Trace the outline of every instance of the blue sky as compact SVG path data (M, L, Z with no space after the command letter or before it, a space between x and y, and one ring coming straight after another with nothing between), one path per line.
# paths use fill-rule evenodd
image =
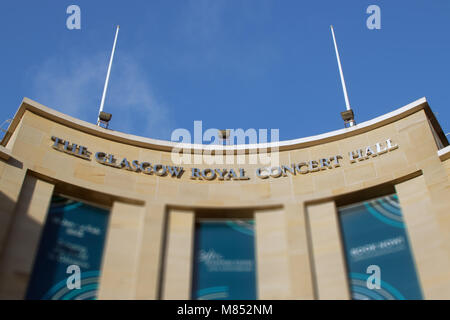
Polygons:
M0 121L13 117L23 97L28 97L57 110L90 122L96 120L116 25L121 26L105 109L113 114L111 129L144 136L169 140L172 131L177 128L193 129L193 120L203 120L203 128L280 129L280 140L299 138L343 128L339 112L345 108L329 25L334 24L350 99L358 123L368 120L426 96L445 133L450 131L450 0L420 1L416 0L376 1L355 0L289 1L244 0L124 1L68 1L42 0L36 1L2 0L0 17L1 65L0 81L1 97ZM66 9L72 3L81 7L81 30L67 30L66 25ZM366 26L366 7L376 3L381 9L381 30L369 30Z

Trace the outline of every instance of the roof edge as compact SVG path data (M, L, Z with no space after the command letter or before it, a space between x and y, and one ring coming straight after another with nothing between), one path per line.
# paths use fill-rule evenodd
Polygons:
M438 155L441 161L445 161L449 159L450 159L450 146L448 146L442 149L438 150Z
M45 106L31 99L25 97L10 124L5 135L0 144L5 147L19 123L25 112L29 111L50 120L83 132L110 140L140 147L169 152L174 148L179 148L190 149L192 153L207 150L210 152L219 151L232 151L241 153L243 152L247 153L261 150L269 152L273 148L278 148L279 151L298 149L333 141L363 133L396 121L423 109L426 113L432 124L439 136L444 138L443 142L445 146L448 145L447 139L429 106L425 96L419 99L393 111L367 121L363 122L352 127L340 129L317 135L296 139L275 142L255 144L246 144L225 146L193 144L180 143L143 137L103 128L96 125L70 116Z

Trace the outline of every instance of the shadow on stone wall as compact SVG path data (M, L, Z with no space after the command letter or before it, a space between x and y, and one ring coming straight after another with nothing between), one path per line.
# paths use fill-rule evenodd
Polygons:
M34 252L30 257L30 250L34 251L36 245L32 239L40 239L42 227L39 223L29 217L26 213L28 210L36 183L36 179L25 179L17 203L0 190L0 299L24 299L33 268L34 256Z

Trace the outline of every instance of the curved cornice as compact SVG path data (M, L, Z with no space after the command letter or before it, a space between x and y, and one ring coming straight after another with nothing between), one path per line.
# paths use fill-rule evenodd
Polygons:
M270 143L234 145L226 146L191 144L182 144L169 141L147 138L102 128L94 124L77 119L47 107L39 103L28 98L24 98L0 145L5 146L19 123L25 111L29 111L52 121L77 130L113 141L124 143L130 145L156 150L165 151L170 151L175 147L189 149L193 152L201 152L207 150L212 153L216 150L232 151L242 153L254 152L260 150L266 151L270 152L270 148L276 148L280 151L299 149L328 142L333 141L363 133L396 121L423 109L426 113L435 130L441 138L448 145L447 141L427 102L426 98L421 98L409 104L383 115L348 128L341 129L309 137Z

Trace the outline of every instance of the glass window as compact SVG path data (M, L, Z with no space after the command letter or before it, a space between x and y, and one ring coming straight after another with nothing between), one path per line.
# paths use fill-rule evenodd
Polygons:
M423 299L411 249L409 244L406 227L403 218L397 195L390 195L338 208L342 230L349 276L350 289L353 299Z
M211 221L203 220L196 223L194 254L194 268L193 272L192 299L211 300L229 300L256 299L255 249L254 228L254 220L231 220Z
M27 299L83 300L96 298L100 274L100 270L109 215L109 211L79 201L75 201L61 196L53 195L43 230L26 296ZM76 288L77 282L75 275L79 266L80 288ZM78 266L68 268L70 266Z

